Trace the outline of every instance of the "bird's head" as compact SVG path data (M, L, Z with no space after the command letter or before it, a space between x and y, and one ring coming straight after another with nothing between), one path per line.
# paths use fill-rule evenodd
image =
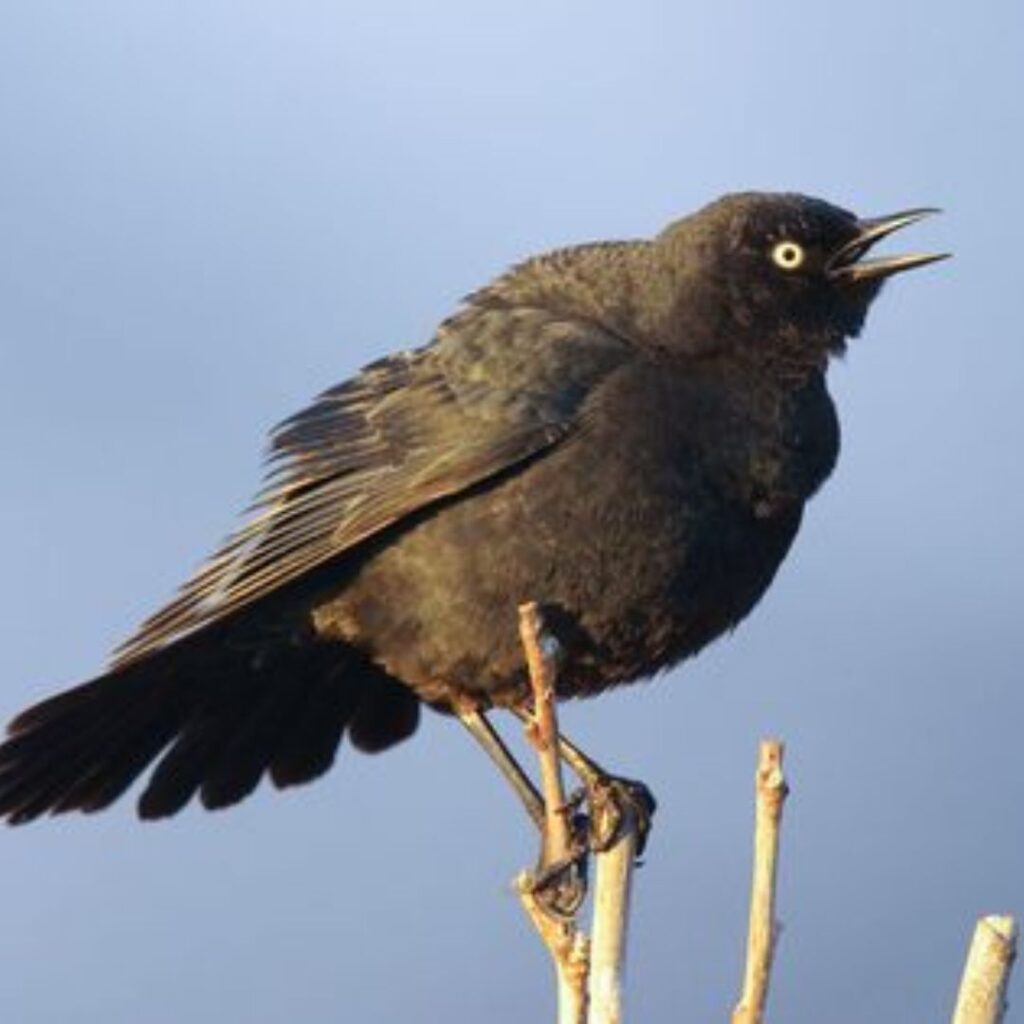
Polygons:
M932 209L912 209L881 217L861 218L821 200L793 194L743 193L725 196L696 213L669 226L654 242L665 266L671 267L678 287L676 311L680 336L698 340L698 348L783 345L792 355L816 362L843 351L846 339L860 333L868 308L884 281L895 274L945 258L948 254L917 253L869 258L866 254L882 239L936 211Z

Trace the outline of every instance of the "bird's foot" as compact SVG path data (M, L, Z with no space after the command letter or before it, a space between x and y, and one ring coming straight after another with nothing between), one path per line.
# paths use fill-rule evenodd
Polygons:
M589 813L589 837L590 849L597 854L607 851L618 839L627 814L634 820L637 836L636 852L638 856L643 853L652 824L657 804L653 794L643 782L601 774L586 779L586 797Z
M577 809L583 798L581 794L570 800L564 809L570 820L570 844L565 856L556 861L546 864L542 862L531 875L531 891L548 913L564 920L571 920L579 909L586 897L588 889L588 864L590 851L588 821L584 815L577 813Z
M568 921L574 917L587 896L587 870L588 850L585 844L579 853L570 854L565 860L540 868L532 874L530 881L530 891L547 913L554 917Z

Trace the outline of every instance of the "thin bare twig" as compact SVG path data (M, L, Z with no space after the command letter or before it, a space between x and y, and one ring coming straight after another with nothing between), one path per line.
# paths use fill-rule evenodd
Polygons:
M589 964L589 942L585 934L576 927L575 923L553 915L536 895L534 876L529 872L522 872L516 880L516 887L521 903L551 956L556 971L558 1010L557 1024L587 1024L587 980Z
M624 976L627 928L630 910L631 886L638 839L637 826L633 813L624 807L618 836L610 849L596 855L596 862L589 984L589 1011L588 1024L622 1024Z
M545 808L545 822L542 840L541 869L566 862L570 854L571 838L561 771L557 717L555 709L555 676L554 653L545 649L542 618L537 604L529 603L519 607L521 641L526 655L534 702L533 713L526 727L527 737L537 752L541 770L542 792ZM538 896L535 877L527 871L517 878L516 885L522 905L552 957L557 977L559 1024L587 1024L587 978L589 966L589 943L584 933L577 928L574 917L569 919L555 914Z
M533 714L526 727L527 737L537 752L541 771L541 789L545 804L546 820L543 838L542 866L548 866L566 861L570 854L571 839L558 746L558 727L555 706L555 689L556 673L553 650L546 649L541 611L535 601L519 606L519 631L526 657L534 699Z
M633 812L625 806L615 839L609 849L596 855L592 937L589 941L573 919L553 915L536 894L535 879L526 872L516 882L522 904L549 951L556 967L560 1024L621 1024L623 973L632 876L638 840L637 824ZM553 653L545 649L542 618L536 603L520 606L520 634L528 663L535 709L527 725L527 735L536 750L540 761L546 826L541 868L564 863L573 854L562 780L557 717L555 709L555 670Z
M756 776L756 800L754 854L746 962L741 997L732 1014L732 1024L760 1024L763 1020L775 947L780 928L775 917L775 889L780 829L783 806L788 790L782 767L784 745L779 741L770 739L761 741Z
M1003 1019L1006 1007L1005 991L1011 967L1016 955L1017 925L1011 916L989 915L978 920L968 954L951 1024L999 1024Z

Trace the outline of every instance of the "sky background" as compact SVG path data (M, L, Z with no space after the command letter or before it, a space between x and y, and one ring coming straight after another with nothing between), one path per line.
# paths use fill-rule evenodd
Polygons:
M637 879L629 983L631 1021L724 1021L738 992L748 887L752 776L759 736L784 736L792 790L785 826L779 912L785 924L772 987L771 1019L849 1024L947 1020L973 921L985 911L1024 913L1023 627L1024 343L1022 328L1024 5L1007 2L717 3L406 3L34 1L0 8L0 434L4 464L0 516L0 716L101 670L106 654L209 553L257 488L265 429L374 357L423 342L460 297L526 254L574 241L646 235L729 189L800 189L871 215L928 203L948 212L900 237L904 247L954 249L956 260L894 281L875 306L865 334L830 375L844 430L843 455L768 597L738 632L658 683L564 708L563 727L609 766L648 782L661 801L647 862ZM508 885L534 855L534 840L496 775L455 724L430 715L413 741L378 759L343 750L334 772L314 786L283 795L265 788L239 808L214 816L193 808L165 824L137 824L130 799L100 817L60 818L0 834L0 1014L15 1024L441 1020L515 1022L553 1017L549 966ZM1017 977L1009 1020L1024 1019L1024 989Z

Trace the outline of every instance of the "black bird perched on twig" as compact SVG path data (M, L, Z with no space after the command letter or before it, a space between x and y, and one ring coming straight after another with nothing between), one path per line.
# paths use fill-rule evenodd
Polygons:
M869 221L802 195L729 195L645 241L583 245L529 259L470 297L425 347L376 361L275 429L269 478L251 517L174 599L121 648L106 674L23 711L0 750L0 814L21 823L47 812L104 809L156 760L138 807L144 819L174 814L197 792L209 809L236 803L267 774L278 787L307 782L329 768L344 734L357 749L381 752L417 728L421 702L458 714L500 763L507 758L483 713L495 705L521 711L529 693L515 615L518 603L537 598L560 651L559 696L586 696L652 674L694 653L745 617L767 588L797 532L804 504L833 469L839 446L838 423L825 383L826 365L858 331L885 277L942 258L924 254L865 259L873 243L933 211L912 210Z

